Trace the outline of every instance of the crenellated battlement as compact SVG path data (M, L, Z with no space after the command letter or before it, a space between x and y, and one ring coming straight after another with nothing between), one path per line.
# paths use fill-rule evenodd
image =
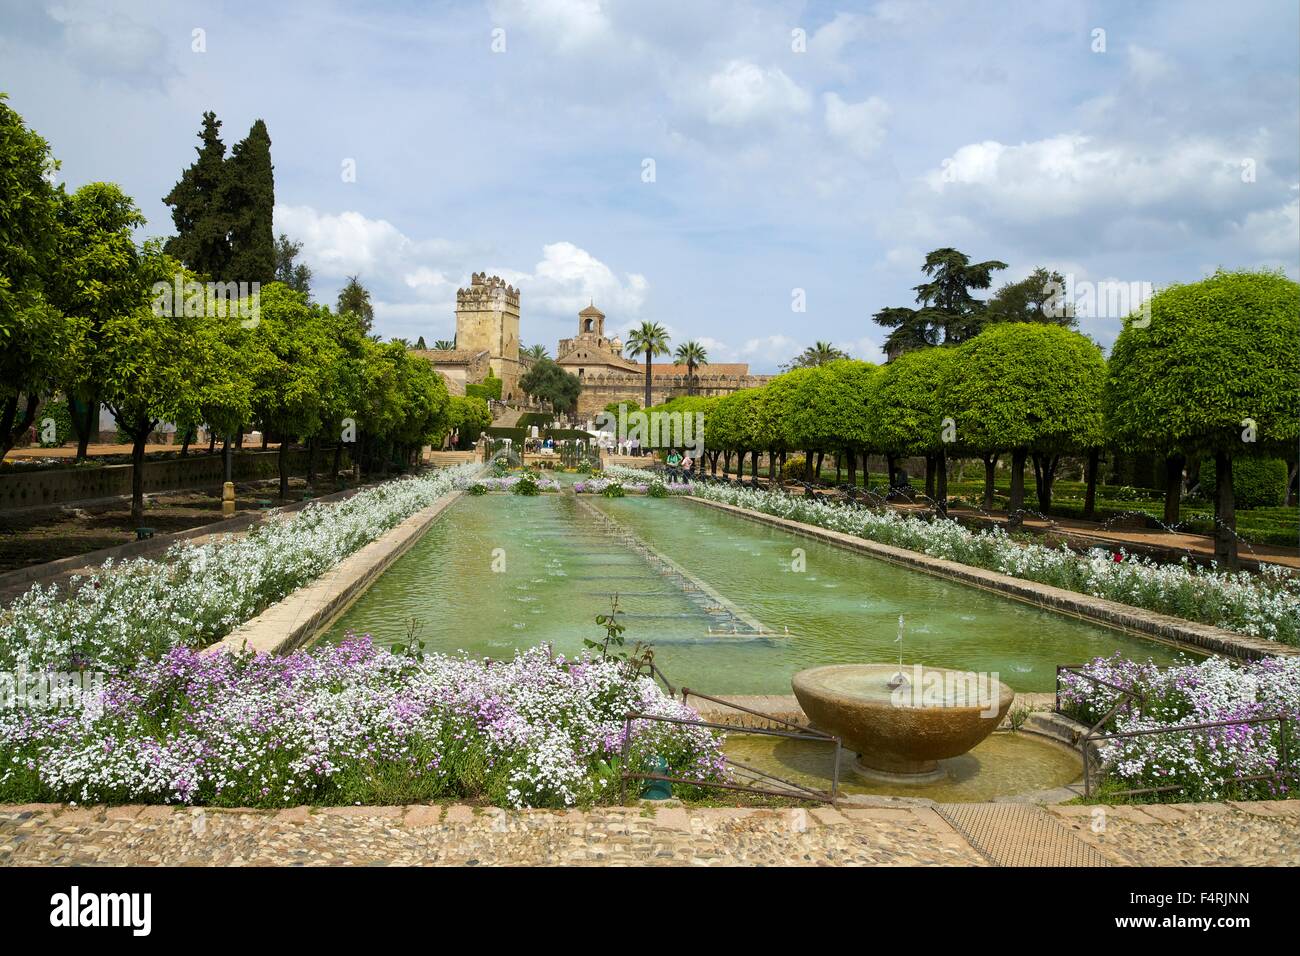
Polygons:
M498 276L489 276L485 273L472 273L471 284L468 288L458 288L457 293L457 308L469 310L488 309L498 307L502 304L512 307L517 311L520 306L520 291Z

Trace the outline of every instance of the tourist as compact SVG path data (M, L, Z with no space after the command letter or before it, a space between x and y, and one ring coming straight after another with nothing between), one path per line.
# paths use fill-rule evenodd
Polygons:
M683 482L690 484L693 471L693 460L689 454L685 454L681 464L682 472L681 477Z
M677 480L680 475L679 470L682 460L681 456L675 449L669 451L666 461L668 478L671 481Z

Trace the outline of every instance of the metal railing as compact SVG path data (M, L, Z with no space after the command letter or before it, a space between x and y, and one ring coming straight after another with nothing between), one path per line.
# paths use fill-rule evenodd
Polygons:
M780 730L770 727L753 727L696 719L670 717L631 712L626 717L623 731L620 782L620 802L625 801L627 784L631 780L664 782L834 804L838 800L842 744L841 738L816 730L810 726L752 709L731 701L683 688L681 694L682 703L691 696L792 729ZM835 750L830 790L819 790L728 758L727 767L749 775L736 782L710 779L681 777L658 773L633 772L629 768L633 720L643 720L741 733L834 744ZM778 784L781 788L765 785L769 782Z
M1129 689L1097 678L1083 671L1084 665L1057 665L1054 713L1069 716L1061 708L1061 674L1068 672L1093 684L1115 692L1119 695L1114 704L1079 737L1083 768L1084 797L1091 800L1093 793L1093 766L1096 762L1098 772L1105 770L1100 747L1104 742L1181 733L1202 732L1233 727L1244 727L1274 723L1278 724L1278 757L1276 768L1269 773L1225 777L1213 782L1221 784L1271 780L1284 786L1288 780L1300 782L1300 767L1291 766L1288 726L1295 718L1282 714L1127 731L1099 733L1121 710L1130 713L1136 705L1141 713L1145 698ZM1105 796L1118 797L1181 791L1187 789L1188 783L1108 791Z

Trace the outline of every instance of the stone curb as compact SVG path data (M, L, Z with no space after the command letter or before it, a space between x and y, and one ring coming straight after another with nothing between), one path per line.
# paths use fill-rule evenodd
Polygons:
M380 574L414 545L435 521L463 493L457 490L440 497L433 504L410 516L383 535L342 560L314 581L300 588L236 628L222 640L204 649L201 653L208 654L239 651L246 648L259 653L283 654L307 644L360 596Z
M149 539L129 542L18 569L0 574L0 594L12 591L16 597L23 585L31 585L84 569L100 567L105 561L154 557L164 553L175 544L202 538L241 533L252 527L301 510L311 504L328 504L344 500L374 485L367 484L319 496L306 501L288 502L265 512L249 512L180 531L161 534ZM69 502L68 507L76 506L80 502Z
M782 822L796 829L817 826L841 826L882 821L911 822L941 833L956 832L930 806L858 807L853 806L801 808L602 806L590 810L536 809L513 810L453 803L435 804L312 807L304 805L279 809L238 808L165 805L74 806L66 804L0 805L0 814L48 814L52 823L63 826L118 820L165 821L197 814L265 817L277 822L297 824L326 819L399 821L404 826L490 825L494 822L561 819L577 822L600 818L601 822L621 818L628 821L645 819L655 827L688 830L697 822L703 826L726 824L744 820ZM1046 805L1042 809L1064 820L1090 818L1099 807L1111 818L1147 825L1177 825L1193 815L1241 813L1280 820L1289 819L1300 825L1300 799L1273 801L1121 805Z
M1082 618L1102 625L1135 632L1203 653L1215 653L1239 659L1252 660L1273 656L1300 656L1300 648L1150 611L1112 601L979 568L872 541L867 539L686 494L686 500L808 537L820 540L959 583L982 588L1050 610Z

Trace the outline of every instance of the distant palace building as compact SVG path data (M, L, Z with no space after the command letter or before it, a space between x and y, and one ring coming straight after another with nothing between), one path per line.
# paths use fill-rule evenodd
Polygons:
M419 350L443 376L453 394L464 394L464 385L482 381L490 371L503 382L502 399L521 404L525 399L517 382L533 361L519 352L520 292L497 277L474 273L470 288L457 290L455 350ZM617 336L607 337L604 331L605 316L593 303L578 314L578 335L559 340L555 360L583 383L578 406L578 417L589 418L608 405L622 401L644 402L645 364L623 355L623 344ZM771 376L749 374L748 363L705 364L689 377L686 365L652 363L652 397L654 405L682 395L714 396L765 384Z

